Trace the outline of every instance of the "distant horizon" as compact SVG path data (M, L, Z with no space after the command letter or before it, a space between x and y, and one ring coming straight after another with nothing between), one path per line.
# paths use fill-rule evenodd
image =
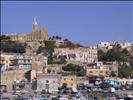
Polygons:
M93 2L92 1L84 2L53 2L49 2L35 1L37 2L29 1L30 2L22 1L1 1L1 34L19 33L31 33L32 31L32 22L34 17L36 17L38 22L39 28L46 28L48 31L48 35L49 37L58 35L64 39L67 38L72 41L76 43L79 43L84 46L94 46L100 43L101 42L133 42L133 2L128 1L122 2L119 1L115 2L112 1L108 2L97 1Z

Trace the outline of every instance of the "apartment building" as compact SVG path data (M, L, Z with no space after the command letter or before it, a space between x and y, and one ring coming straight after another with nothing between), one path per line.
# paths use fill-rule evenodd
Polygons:
M10 54L1 54L0 57L1 57L0 62L2 65L1 71L2 70L3 71L13 69L24 69L22 68L30 69L32 65L32 57L30 56L24 55Z

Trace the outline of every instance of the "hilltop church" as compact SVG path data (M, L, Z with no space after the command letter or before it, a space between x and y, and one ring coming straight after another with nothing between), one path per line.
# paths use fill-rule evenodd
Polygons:
M29 33L25 34L27 33L23 34L8 34L8 35L11 39L13 41L30 42L33 41L33 42L40 41L48 40L48 33L46 29L44 28L39 28L38 25L37 20L34 18L32 25L32 33Z

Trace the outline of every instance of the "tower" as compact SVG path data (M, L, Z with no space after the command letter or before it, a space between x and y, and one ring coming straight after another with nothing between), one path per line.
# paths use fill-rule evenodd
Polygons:
M32 32L31 37L32 41L42 41L47 40L48 36L48 34L47 30L43 28L39 28L38 25L37 20L36 22L36 18L33 19L32 28Z
M34 18L33 20L32 27L33 31L34 30L38 29L38 26L36 18Z

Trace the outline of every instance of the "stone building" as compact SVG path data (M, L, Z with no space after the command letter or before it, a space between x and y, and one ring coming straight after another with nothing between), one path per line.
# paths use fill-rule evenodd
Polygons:
M31 81L38 76L35 76L39 73L43 73L44 70L47 66L47 57L39 55L37 56L32 56L32 66L31 77Z
M88 64L86 68L86 75L90 77L94 76L101 77L105 77L109 75L109 73L108 75L109 71L108 67L105 67L102 62L98 62L96 63Z
M107 63L103 62L105 63L101 62L97 62L97 63L88 64L86 68L86 73L87 71L86 75L90 77L91 76L103 77L114 76L118 76L118 63L116 62L105 62ZM113 76L112 74L113 71Z
M76 48L72 49L68 48L56 48L54 51L53 55L56 55L57 57L62 56L66 56L66 60L71 61L75 61L83 63L92 63L97 61L97 48L84 48L80 47L82 48Z
M59 82L60 76L56 74L43 74L39 73L38 75L37 73L37 91L40 91L45 90L45 92L53 93L57 92L56 93L58 92Z
M21 81L26 79L25 74L30 70L28 69L19 69L15 70L10 70L2 72L1 73L1 84L0 85L4 85L6 89L7 92L12 92L13 88L13 83L16 82L18 83L21 82Z
M40 28L39 29L38 24L35 18L34 19L32 25L32 33L26 33L22 34L24 33L20 34L8 34L6 35L10 37L12 41L20 41L22 42L35 41L33 42L38 41L43 41L48 39L48 33L46 29L44 28Z
M68 87L76 86L77 84L77 76L75 75L68 75L66 76L62 76L60 82L60 86L64 85L62 84L67 84L67 88Z

